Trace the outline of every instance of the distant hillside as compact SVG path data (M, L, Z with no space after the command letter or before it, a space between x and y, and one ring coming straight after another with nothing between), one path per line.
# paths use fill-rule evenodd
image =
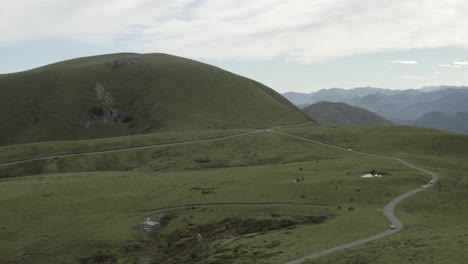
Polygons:
M348 105L344 103L318 102L303 109L308 115L322 125L334 126L347 125L391 125L392 123L376 114L365 109L358 107Z
M0 75L0 144L7 144L51 140L78 139L117 136L159 131L225 128L256 128L304 122L308 119L298 108L271 89L259 83L212 66L191 60L163 54L133 54L125 53L82 58L66 61L19 73Z
M427 114L426 114L415 121L414 125L418 126L423 127L433 128L443 130L464 134L468 134L468 112L460 112L452 115L446 114L442 112L432 112Z

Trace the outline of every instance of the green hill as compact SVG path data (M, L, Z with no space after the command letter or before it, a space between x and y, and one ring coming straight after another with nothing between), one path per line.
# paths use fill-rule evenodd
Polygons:
M24 72L0 75L0 144L6 144L53 140L69 140L128 135L149 132L184 130L237 128L256 128L305 122L308 118L284 98L269 88L257 82L200 62L163 54L135 54L125 53L82 58L61 62Z
M348 105L344 103L318 102L303 109L304 112L310 117L316 120L319 124L329 126L352 125L391 125L391 122L376 114L365 109L358 107Z

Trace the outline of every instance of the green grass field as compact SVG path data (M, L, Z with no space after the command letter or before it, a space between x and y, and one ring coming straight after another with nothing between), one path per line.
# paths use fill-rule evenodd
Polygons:
M224 130L188 131L164 133L153 133L140 135L117 137L89 140L61 141L56 141L22 144L4 146L0 146L0 162L3 163L25 159L38 158L55 155L79 153L135 147L162 144L199 140L216 138L238 134L253 131L248 129L226 129Z
M273 215L291 218L302 216L328 214L334 216L321 224L306 224L264 232L257 232L235 236L220 237L206 244L200 259L185 256L190 262L211 263L281 263L307 254L361 238L385 230L389 223L378 210L394 197L427 181L427 177L394 161L378 158L373 158L308 143L273 133L258 133L239 138L171 147L60 159L33 163L34 170L23 170L24 166L9 166L2 171L4 176L16 176L4 178L0 181L0 210L9 213L0 215L0 260L22 263L73 263L83 257L106 253L119 258L121 262L132 263L136 258L151 259L155 257L154 242L147 233L133 228L150 215L154 220L159 218L158 208L199 203L290 203L281 205L199 207L189 210L179 208L169 212L175 218L159 232L162 239L169 239L174 230L195 227L203 224L219 222L228 217L263 219L275 219ZM15 152L28 157L36 155L41 148L47 148L46 144L38 144L36 149L28 145L15 145ZM77 144L87 150L94 144L99 148L119 139L105 139L102 144L97 141L84 141ZM388 174L384 178L364 179L359 176L374 169ZM183 133L186 138L208 138L221 132L214 132ZM132 251L121 251L129 245L139 245ZM176 139L168 135L158 137L162 141ZM121 145L132 145L130 136ZM181 260L171 258L165 263L176 263ZM58 151L68 150L56 142Z
M464 263L468 258L468 252L466 248L468 244L468 195L466 191L468 187L468 178L466 174L468 167L466 160L468 156L468 137L429 129L401 127L373 128L355 128L299 128L282 130L302 136L345 147L350 147L356 150L401 157L408 161L439 173L441 178L433 190L415 195L397 207L397 215L406 225L403 231L393 236L352 249L307 262L311 264L334 263L421 263Z

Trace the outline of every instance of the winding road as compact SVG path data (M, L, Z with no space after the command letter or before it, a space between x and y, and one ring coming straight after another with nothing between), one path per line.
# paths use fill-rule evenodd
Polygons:
M270 128L221 137L181 142L170 143L117 149L91 152L66 154L43 157L10 162L4 163L0 163L0 166L16 165L34 161L48 160L50 159L71 157L97 155L104 154L128 151L183 145L222 140L240 137L262 132L274 133L302 140L343 151L364 155L394 160L399 162L408 167L432 176L431 181L424 187L418 188L405 193L392 200L384 207L383 212L385 216L391 223L395 229L389 229L381 233L355 241L325 250L313 253L304 257L285 263L288 264L300 264L307 260L317 258L337 251L354 247L379 239L389 236L402 230L404 226L402 222L395 216L394 211L396 205L405 199L432 186L438 179L438 174L411 164L401 159L393 157L367 153L348 149L328 144L314 140L275 130ZM157 211L171 210L190 206L196 206L198 205L179 205L181 206L153 209ZM305 125L312 123L310 122L306 123L282 126L275 128L280 128ZM198 206L220 206L219 204L214 203L201 205ZM247 204L234 203L230 206L243 205ZM266 204L252 204L249 206L268 205ZM276 203L270 205L280 205L283 203Z
M389 229L381 233L355 241L325 250L313 253L304 257L285 263L288 264L300 264L307 260L316 258L345 249L351 248L357 246L379 239L389 236L402 230L404 226L402 222L395 216L394 211L396 205L405 199L432 186L439 179L437 174L422 168L413 165L403 160L398 158L355 151L348 149L331 145L325 143L302 137L274 130L273 132L287 136L307 141L316 144L348 152L387 159L395 160L410 168L420 171L431 176L431 181L427 184L425 188L423 187L412 190L401 195L391 201L384 207L383 212L385 216L395 228L393 229Z

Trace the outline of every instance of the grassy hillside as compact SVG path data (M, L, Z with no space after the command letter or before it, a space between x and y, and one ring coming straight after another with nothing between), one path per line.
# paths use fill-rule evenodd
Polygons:
M282 263L386 230L389 224L380 211L385 204L400 194L420 186L428 181L428 176L392 160L366 156L311 143L266 130L236 138L122 152L51 159L18 165L2 166L0 172L0 210L7 213L0 214L0 262L13 263L161 263L202 263L207 264ZM399 157L441 174L441 179L433 188L410 198L397 207L397 215L406 225L403 231L393 236L353 249L314 260L309 263L404 263L462 263L467 257L465 247L468 242L467 176L468 137L429 129L409 127L321 127L307 125L279 129L286 132L352 149ZM211 138L242 133L248 129L171 132L113 138L76 141L34 143L0 147L0 153L12 153L0 155L0 162L40 156ZM149 233L134 228L147 217L163 222L163 226L155 232ZM359 176L374 170L383 173L383 178L363 178Z
M0 260L27 263L90 263L86 257L119 259L131 263L136 259L154 260L159 255L161 263L280 263L388 229L388 223L378 210L392 198L427 181L427 176L392 161L333 149L269 132L261 132L238 138L170 147L50 160L2 168L1 176L35 175L0 179L0 209L5 212L0 218ZM398 215L407 225L402 233L352 250L316 260L312 263L411 263L455 263L464 258L462 246L467 242L465 217L468 213L465 191L468 181L463 175L467 168L464 162L468 156L468 137L428 129L405 127L324 127L305 126L280 129L288 132L349 148L400 157L440 173L442 178L435 188L411 198L396 209ZM180 141L173 138L198 139L243 132L244 130L169 133L158 136L152 135L73 142L55 142L50 149L46 143L18 145L11 149L17 157L31 157L43 152L50 154L66 150L68 145L73 150L103 149L106 145L131 146L154 141L158 143ZM202 232L205 239L201 244L193 240L192 234L201 230L224 230L223 223L234 218L237 223L251 224L268 222L277 228L264 231L252 226L249 232L229 235ZM164 215L156 208L180 206L167 212L174 218L156 234L150 235L132 228L148 215L157 220ZM284 205L228 206L187 206L189 203L289 203ZM332 216L321 224L295 224L286 228L279 225L307 217ZM360 175L373 169L387 173L384 178L362 179Z
M383 207L392 197L422 184L426 177L393 161L369 157L312 144L271 132L262 132L238 138L189 145L51 160L35 165L39 168L33 176L0 179L0 209L8 214L0 214L0 260L24 263L88 263L85 257L106 257L119 259L123 263L138 263L134 259L147 260L164 259L155 263L282 263L302 256L313 250L320 250L378 232L388 227L388 222L377 209ZM158 221L164 214L170 214L173 219L158 232L150 234L133 228L148 216ZM239 234L228 232L224 223L230 219L242 224L270 222L273 229L264 230L262 226L252 226ZM319 223L303 223L285 227L281 225L298 218L327 216L327 220ZM385 172L387 177L372 179L361 178L360 175L374 169ZM263 206L228 206L219 203L270 203ZM17 146L17 154L36 150L28 145ZM211 236L203 225L211 225L210 230L222 230L221 234ZM201 233L204 240L200 243L192 240L195 231ZM218 207L188 205L199 203L218 203ZM182 206L162 213L158 208ZM99 140L91 140L100 149ZM17 166L19 172L26 167ZM88 147L93 144L81 143ZM192 131L190 138L196 137ZM45 148L44 144L36 147Z
M7 144L54 140L69 140L117 136L159 131L236 128L255 128L306 122L306 116L284 98L269 88L257 82L196 61L163 54L114 54L76 59L54 64L24 72L0 75L0 144Z
M323 102L319 102L304 108L303 111L310 117L316 120L319 124L327 126L354 125L391 125L392 123L384 118L372 112L362 108L350 105L343 103Z
M468 157L468 136L460 135L429 129L410 127L360 127L334 128L317 127L313 128L294 128L284 130L294 134L356 150L400 157L410 162L439 173L441 178L433 190L416 195L403 202L396 208L396 213L405 225L404 230L396 235L361 246L307 262L307 264L323 264L374 263L378 264L407 263L419 264L430 263L450 264L455 263L464 263L468 257L466 246L468 242L468 196L466 191L468 187L468 178L466 174L468 167L466 161Z

